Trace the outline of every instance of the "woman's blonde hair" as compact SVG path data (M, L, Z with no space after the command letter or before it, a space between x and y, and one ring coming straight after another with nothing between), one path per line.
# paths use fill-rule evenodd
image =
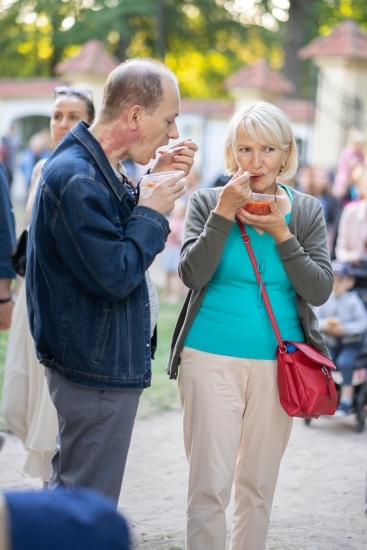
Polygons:
M289 153L282 171L282 177L290 179L296 174L298 166L298 154L297 147L293 131L289 119L281 109L270 103L262 101L256 101L248 104L236 111L229 122L225 138L225 169L228 174L234 174L238 169L234 154L237 138L237 131L240 125L248 137L251 139L265 145L273 145L285 151L289 149Z

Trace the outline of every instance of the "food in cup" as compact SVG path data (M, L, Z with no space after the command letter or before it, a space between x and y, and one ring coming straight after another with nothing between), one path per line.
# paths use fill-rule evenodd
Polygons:
M261 202L251 201L251 200L245 205L244 209L248 212L255 215L261 215L261 216L270 214L270 203L268 202Z
M145 185L148 187L153 187L159 184L170 181L177 182L184 178L185 174L184 171L176 170L172 171L162 172L157 173L149 174L144 175L141 180L141 185Z
M270 202L273 198L275 200L277 199L276 195L263 194L257 193L252 193L251 197L249 202L243 207L245 211L255 215L261 215L259 216L269 215L271 211L270 206Z

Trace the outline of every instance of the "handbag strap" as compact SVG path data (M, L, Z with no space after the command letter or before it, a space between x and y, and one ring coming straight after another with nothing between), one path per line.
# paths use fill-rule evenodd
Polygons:
M238 225L242 235L242 239L244 243L250 258L251 263L255 274L256 279L260 287L262 295L271 323L273 329L281 352L287 351L286 350L284 343L281 337L278 325L275 318L274 314L264 283L261 279L260 274L258 270L256 259L251 245L250 238L244 227L244 226L236 215L236 221Z

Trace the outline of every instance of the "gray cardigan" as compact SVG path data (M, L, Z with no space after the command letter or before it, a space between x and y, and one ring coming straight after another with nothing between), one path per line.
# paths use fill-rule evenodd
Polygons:
M277 245L277 249L287 274L296 292L298 309L307 344L313 344L320 352L329 357L324 340L320 332L316 316L311 306L318 306L326 302L332 292L333 278L327 242L327 235L323 212L320 202L314 197L292 190L294 194L291 218L289 228L293 236L288 240ZM177 378L180 356L184 341L203 300L207 285L211 279L220 261L227 237L235 222L227 219L213 212L217 204L221 187L197 190L192 196L189 203L186 217L184 238L179 265L179 273L183 283L190 288L173 333L171 348L167 368L167 372L172 380Z

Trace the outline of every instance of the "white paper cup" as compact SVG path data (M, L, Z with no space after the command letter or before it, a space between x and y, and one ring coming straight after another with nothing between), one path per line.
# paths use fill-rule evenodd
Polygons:
M163 172L151 174L144 175L141 179L141 185L145 185L148 187L153 187L158 184L172 182L177 182L181 180L186 174L182 171L169 171L167 172Z

